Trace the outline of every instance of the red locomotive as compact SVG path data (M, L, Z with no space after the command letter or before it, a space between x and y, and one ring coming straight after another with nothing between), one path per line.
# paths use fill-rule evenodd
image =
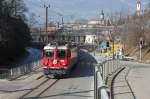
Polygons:
M48 44L48 45L44 47L43 52L43 57L42 61L43 65L44 73L46 76L53 76L53 77L66 75L69 74L70 71L73 66L77 63L78 53L78 49L76 45L77 44L71 43L66 43L58 42L54 44Z

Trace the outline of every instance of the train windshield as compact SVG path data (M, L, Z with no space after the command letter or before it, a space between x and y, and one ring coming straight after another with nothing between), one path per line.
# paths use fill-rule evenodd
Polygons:
M54 50L48 50L46 51L45 52L45 57L52 58L53 58L54 52Z
M57 58L65 58L66 56L66 51L64 50L58 50L57 53Z

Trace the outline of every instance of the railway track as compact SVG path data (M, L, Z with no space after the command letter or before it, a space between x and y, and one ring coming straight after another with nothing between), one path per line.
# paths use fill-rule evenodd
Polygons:
M21 99L29 99L38 98L40 96L49 89L56 84L59 80L60 79L52 79L46 78L46 79L34 88L29 91L23 95L18 98Z
M19 79L24 76L28 76L29 77L33 75L31 74L38 72L42 70L42 69L43 68L39 67L37 68L32 71L18 76L13 78L10 78L9 81L14 81L18 79Z

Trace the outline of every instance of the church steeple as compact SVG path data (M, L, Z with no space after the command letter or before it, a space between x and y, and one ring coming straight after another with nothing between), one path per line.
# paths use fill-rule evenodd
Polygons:
M100 16L100 19L103 20L104 20L104 13L102 9Z
M140 16L142 13L141 5L141 1L139 0L137 0L136 11L137 16Z

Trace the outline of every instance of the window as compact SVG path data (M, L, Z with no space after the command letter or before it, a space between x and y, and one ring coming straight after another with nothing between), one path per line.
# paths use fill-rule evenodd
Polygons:
M54 52L53 50L49 50L45 52L45 56L49 58L53 58Z
M64 50L58 50L57 53L57 58L65 58L66 56L66 51Z

